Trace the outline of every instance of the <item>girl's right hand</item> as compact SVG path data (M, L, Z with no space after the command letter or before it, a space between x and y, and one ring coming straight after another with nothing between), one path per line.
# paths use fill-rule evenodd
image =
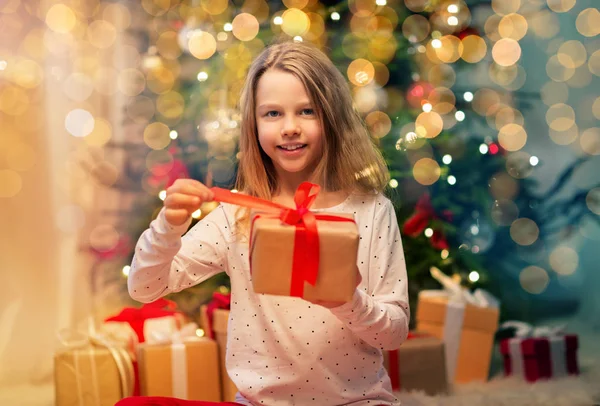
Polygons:
M192 179L177 179L166 191L166 197L164 201L165 215L167 222L174 226L179 226L185 223L189 218L203 203L213 201L214 197L214 193L210 189L200 182Z

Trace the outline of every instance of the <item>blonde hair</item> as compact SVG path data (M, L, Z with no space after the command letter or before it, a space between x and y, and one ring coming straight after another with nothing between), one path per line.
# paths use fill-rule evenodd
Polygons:
M284 42L268 46L251 64L240 99L240 108L242 120L239 148L241 153L237 174L236 189L250 195L270 200L277 189L277 180L274 165L259 145L255 113L256 105L256 91L258 83L263 74L272 68L295 75L303 84L310 98L320 122L324 139L323 156L314 172L314 180L326 191L371 192L384 190L389 179L387 167L381 154L369 134L360 115L354 107L352 96L347 82L344 77L327 56L316 47L297 42Z

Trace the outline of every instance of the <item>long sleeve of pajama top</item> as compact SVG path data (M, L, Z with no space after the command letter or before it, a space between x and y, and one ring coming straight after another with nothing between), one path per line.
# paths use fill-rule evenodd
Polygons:
M328 309L297 298L266 295L254 293L249 269L248 244L237 236L234 229L236 206L221 204L183 236L190 223L175 227L166 222L162 211L138 241L128 281L130 296L141 302L150 302L172 292L177 292L199 283L220 272L227 272L231 281L232 299L228 333L226 364L228 372L239 391L237 402L248 405L398 405L399 401L393 395L389 378L383 365L382 350L397 349L407 336L409 316L406 267L398 225L392 203L383 194L362 195L354 194L337 206L315 211L354 214L360 236L357 266L363 278L351 301L336 308Z

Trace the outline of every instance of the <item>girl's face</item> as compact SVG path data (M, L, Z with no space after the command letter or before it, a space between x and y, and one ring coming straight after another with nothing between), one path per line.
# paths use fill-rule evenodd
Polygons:
M309 97L301 81L294 74L272 69L264 73L258 83L256 93L256 119L259 143L264 152L270 157L277 172L278 179L282 181L302 179L308 181L322 155L323 145L323 137L320 122L316 113L316 106L312 105Z

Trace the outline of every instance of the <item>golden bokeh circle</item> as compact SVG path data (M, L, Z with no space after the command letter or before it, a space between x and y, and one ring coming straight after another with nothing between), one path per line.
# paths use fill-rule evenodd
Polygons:
M441 170L438 163L434 160L430 158L421 158L414 164L413 169L413 175L416 181L423 185L431 185L438 181L441 174Z
M360 58L355 60L350 63L347 69L347 73L349 81L353 84L357 86L364 86L370 83L374 78L375 73L375 69L372 63L365 59Z
M526 143L527 139L527 134L525 130L521 125L515 123L511 123L502 127L499 132L498 137L498 141L501 146L508 151L517 151L524 147Z
M236 16L232 22L232 29L233 35L237 38L242 41L249 41L255 38L259 31L259 23L257 19L252 14L246 13L241 13Z
M566 131L572 127L575 123L575 113L572 107L564 103L560 103L550 106L546 113L546 122L550 128L556 131Z
M519 214L519 210L516 204L512 200L504 199L498 199L500 200L495 200L491 210L491 215L492 219L497 225L502 226L507 226L513 223L517 219Z
M176 119L181 117L184 112L185 104L183 96L179 93L175 91L169 91L159 96L156 101L156 110L163 116L170 119Z
M387 114L381 111L373 111L366 116L365 121L370 131L371 135L375 138L381 138L387 135L391 131L392 125L391 120Z
M443 129L444 125L442 118L439 114L433 111L428 112L423 112L418 115L415 122L417 135L418 134L426 138L434 138L438 136Z
M155 122L148 125L144 130L144 141L150 148L154 150L158 150L166 148L169 144L171 140L170 137L170 130L164 123Z
M512 239L518 244L523 246L527 246L531 245L537 241L539 237L539 229L536 223L532 220L528 218L519 218L512 223L510 227L510 234Z
M521 0L491 0L491 6L495 13L502 16L517 12L521 6Z
M537 266L528 266L521 271L519 275L519 280L522 288L529 293L534 294L539 294L543 293L546 289L549 283L549 276L546 270Z
M551 267L557 274L562 275L569 275L573 274L577 270L579 263L579 256L576 251L572 247L561 245L555 248L554 248L549 257L549 262Z
M65 4L58 3L51 6L46 13L45 20L47 27L56 33L69 33L77 25L77 18L73 10Z
M600 34L600 11L596 8L587 8L579 13L576 19L576 27L578 32L582 35L586 37L593 37Z
M528 28L528 24L526 18L519 14L512 13L505 16L501 19L498 25L498 31L499 35L503 38L509 38L518 41L524 37L527 33Z
M130 68L122 70L119 74L118 81L118 88L120 92L127 96L136 96L141 93L144 89L146 85L146 80L144 74L138 70Z
M519 186L515 179L505 172L499 172L494 175L490 180L490 192L495 199L500 200L502 199L511 200L515 197L519 190Z
M600 155L600 128L596 127L586 129L586 130L581 133L580 142L581 148L586 154L595 156Z
M104 20L96 20L89 24L87 28L87 36L88 40L91 44L97 48L101 49L105 49L111 47L115 43L117 36L117 31L114 26L110 23Z
M492 55L495 62L499 65L504 66L508 66L513 65L518 62L521 56L521 48L518 42L513 39L509 38L502 38L493 45L492 51Z
M548 76L553 80L557 82L564 82L571 78L575 74L575 69L571 67L567 67L561 63L557 56L553 54L548 60L546 64L546 72Z
M212 34L204 31L195 31L189 39L188 44L188 48L191 54L198 59L203 60L210 58L216 51L217 44L215 39Z
M310 20L307 14L301 10L294 8L290 8L283 13L282 17L283 21L281 25L281 29L288 35L292 37L301 36L308 32L310 28Z
M162 32L156 42L156 46L158 51L161 56L167 59L174 59L178 58L182 54L182 50L179 44L178 33L175 31L170 30Z
M402 31L405 38L414 43L420 42L426 39L431 31L431 27L428 19L422 15L416 14L412 14L405 19L402 25Z
M563 131L557 131L550 128L548 134L554 143L558 145L568 145L574 142L578 138L579 134L579 127L575 124L567 130Z
M112 128L109 122L102 118L96 118L94 121L94 128L91 133L84 138L86 144L92 146L97 147L101 147L105 145L112 137Z
M586 63L587 57L587 52L584 45L579 41L575 40L571 40L563 43L558 50L557 55L558 61L564 66L568 68L576 68L581 66Z
M532 32L537 36L541 38L547 39L551 38L555 36L559 33L560 29L560 25L556 14L551 11L547 10L541 10L536 12L532 15L528 17L529 25Z
M588 67L590 72L597 76L600 76L600 50L597 50L591 54L588 61Z
M558 13L562 13L567 12L572 9L575 5L576 4L576 0L547 0L548 7L553 11Z
M597 187L592 189L587 193L586 198L586 204L589 210L593 213L597 215L600 215L600 187Z
M463 51L461 56L463 60L469 63L476 63L482 60L486 56L487 52L487 46L484 39L477 35L469 35L462 39Z

